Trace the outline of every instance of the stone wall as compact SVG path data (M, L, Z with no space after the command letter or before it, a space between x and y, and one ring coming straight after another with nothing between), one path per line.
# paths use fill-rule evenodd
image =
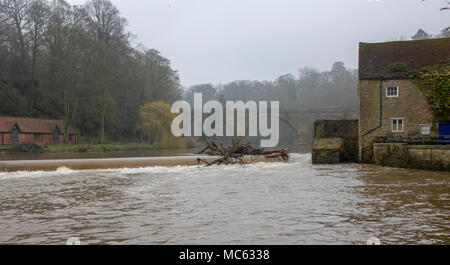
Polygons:
M420 135L420 124L432 124L431 135L437 135L437 125L433 120L433 113L426 99L421 90L408 80L386 80L381 82L381 90L382 108L380 109L380 80L360 80L358 93L359 95L359 154L361 162L370 162L372 159L372 142L376 136L409 136ZM403 132L392 132L391 118L403 118L405 123ZM386 86L399 86L399 97L386 97ZM380 110L382 115L382 124L379 128L380 123Z
M339 137L330 137L326 138L315 138L312 149L312 164L337 164L344 160L344 156L345 152L344 147L344 140Z
M317 120L314 124L314 138L323 138L338 137L349 140L358 140L358 120Z
M358 120L319 120L314 123L314 138L312 152L312 164L333 164L345 162L356 162L358 157Z
M439 170L450 171L450 145L413 145L393 143L375 143L373 146L373 162L379 165L395 167L410 168L432 170Z
M337 150L325 149L327 150L313 149L312 152L312 163L315 164L339 164L341 161L340 156L340 152Z

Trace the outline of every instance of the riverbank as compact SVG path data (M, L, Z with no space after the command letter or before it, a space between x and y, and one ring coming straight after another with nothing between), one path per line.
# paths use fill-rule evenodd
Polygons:
M0 146L0 151L20 151L26 153L75 153L98 152L96 153L105 152L137 151L159 150L166 149L182 149L185 147L170 147L169 145L160 143L151 144L145 143L111 143L107 144L76 144L72 145L58 144L46 145L42 146L34 144L8 145Z

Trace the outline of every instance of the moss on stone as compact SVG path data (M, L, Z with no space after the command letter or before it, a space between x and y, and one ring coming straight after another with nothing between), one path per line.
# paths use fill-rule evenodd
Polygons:
M316 120L314 123L314 137L317 138L321 138L326 137L325 128L325 121L323 120Z
M374 162L379 165L386 165L386 161L390 158L391 153L389 147L390 146L386 146L381 150L376 150L378 151L374 153L373 158Z
M313 149L326 150L343 150L344 148L344 141L342 138L336 137L332 137L334 138L316 138L314 141L313 145Z
M426 147L422 146L421 147L402 144L375 144L374 148L373 161L376 164L384 166L418 169L445 171L450 171L450 163L444 159L440 159L430 153L424 153L427 151L431 152L443 149L443 157L447 157L447 153L449 149L441 146L430 146ZM416 148L423 149L423 152L413 154L410 149L418 149Z
M389 66L389 71L394 72L392 73L407 72L408 68L408 66L406 64L402 63L391 63Z

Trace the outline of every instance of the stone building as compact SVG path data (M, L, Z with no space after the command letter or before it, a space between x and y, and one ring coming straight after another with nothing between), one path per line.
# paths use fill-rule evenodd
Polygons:
M14 117L0 117L0 145L10 145L26 143L45 144L59 144L63 143L64 135L63 137L64 129L64 121L60 120L51 120L30 118ZM68 138L68 142L72 144L77 144L77 133L73 128L69 127Z
M439 125L444 125L435 121L432 110L422 91L407 78L407 72L419 71L427 67L439 66L450 61L450 38L443 38L439 39L432 39L412 41L401 41L381 43L359 43L359 82L358 86L359 106L359 156L361 162L370 162L372 158L372 143L377 136L415 136L424 135L437 136Z
M356 162L358 161L358 120L316 120L314 124L314 139L312 149L312 164L332 164Z

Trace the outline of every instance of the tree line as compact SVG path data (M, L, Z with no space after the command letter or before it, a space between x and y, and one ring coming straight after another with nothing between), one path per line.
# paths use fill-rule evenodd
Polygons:
M412 40L419 40L435 38L449 38L450 36L450 27L448 27L446 28L441 30L441 33L437 35L433 35L426 32L425 30L421 29L420 29L412 36L411 37Z
M220 85L202 84L193 86L185 90L181 87L178 72L171 68L170 60L161 55L159 51L139 45L133 45L133 35L126 30L127 21L109 0L91 0L82 5L73 6L64 0L0 0L0 96L0 115L63 119L65 123L64 132L66 141L69 125L78 128L81 134L102 143L108 140L119 141L129 141L144 140L152 142L166 139L169 120L163 115L158 115L154 107L166 109L174 101L183 97L190 101L194 92L203 93L204 100L278 100L283 107L302 108L314 108L318 106L334 106L356 111L356 71L346 69L342 62L335 63L330 71L320 72L314 69L303 68L297 77L291 74L283 75L272 81L254 81L240 80Z
M79 129L82 135L96 137L101 144L107 139L116 140L127 138L138 139L144 135L139 126L140 121L139 110L145 103L155 101L171 102L181 97L181 87L178 73L171 66L170 61L154 49L149 49L141 45L133 45L133 35L126 30L127 21L109 0L91 0L82 5L72 6L64 0L0 0L0 115L64 119L65 123L64 134L67 141L67 127L73 126Z
M307 109L314 110L326 107L356 113L358 108L357 103L357 71L345 67L344 63L340 62L334 63L329 71L320 71L316 69L307 67L299 69L298 75L288 74L283 75L272 81L256 81L240 80L218 85L208 84L201 84L192 86L187 89L184 96L187 101L192 102L194 93L203 93L203 101L214 100L224 102L228 100L235 101L239 100L246 101L250 100L263 101L280 101L280 109L303 110Z
M253 100L280 101L281 108L302 111L329 107L353 114L357 113L357 71L346 67L342 62L335 62L329 71L321 71L311 68L301 68L296 75L287 74L270 81L259 81L239 80L219 85L207 84L194 85L185 90L181 87L179 75L171 66L170 60L161 55L159 51L134 44L133 34L126 30L127 21L109 0L90 0L82 5L72 6L64 0L0 0L0 115L63 119L65 123L64 134L66 140L68 127L72 126L79 129L82 135L97 139L100 144L106 141L145 140L151 142L168 139L168 126L170 115L161 113L162 108L166 111L172 102L181 98L193 102L193 93L203 93L203 101L216 100L223 102L230 100ZM420 30L412 39L432 38L430 34ZM438 37L449 37L447 27Z
M224 107L226 101L279 101L282 119L290 124L303 124L301 133L298 128L294 128L284 122L280 124L280 144L293 144L296 138L300 137L304 142L308 142L312 137L312 127L314 119L335 119L337 115L344 119L356 119L358 111L358 81L357 70L346 68L343 62L335 62L328 71L320 71L313 68L306 67L299 69L298 75L288 74L283 75L271 81L259 81L239 80L223 84L215 85L209 83L194 85L188 88L184 95L185 100L193 104L194 98L194 93L202 93L203 102L214 100L221 102ZM259 137L254 138L248 137L245 141L253 141L256 145L259 141ZM229 142L228 137L222 137L214 140ZM315 112L335 112L332 114L312 114Z

